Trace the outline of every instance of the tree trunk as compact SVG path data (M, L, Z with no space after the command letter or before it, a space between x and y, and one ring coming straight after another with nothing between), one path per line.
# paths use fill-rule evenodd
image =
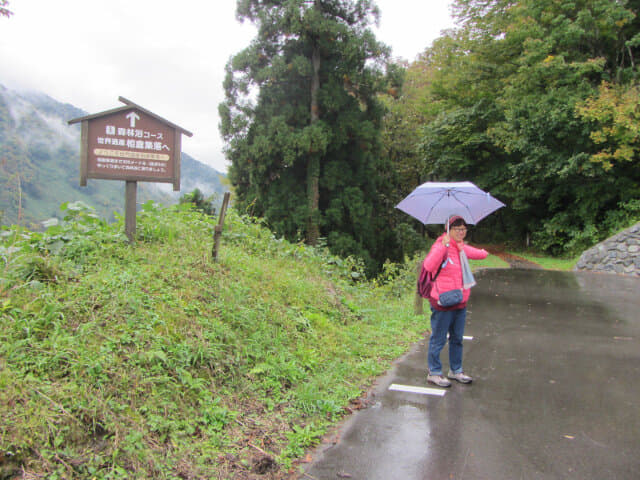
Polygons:
M316 246L319 236L318 212L319 204L319 188L320 162L319 153L315 152L310 152L308 161L307 172L307 190L308 210L307 233L307 243L312 246ZM319 120L318 93L320 86L319 74L320 66L320 55L319 46L315 44L312 54L312 65L313 69L311 87L310 123L312 124Z

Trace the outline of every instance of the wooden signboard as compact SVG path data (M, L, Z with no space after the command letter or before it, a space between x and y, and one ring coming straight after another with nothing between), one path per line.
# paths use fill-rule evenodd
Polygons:
M96 114L69 120L69 124L82 123L81 143L80 185L86 186L87 178L133 181L143 181L172 183L175 191L180 191L180 175L181 133L191 137L191 133L120 96L120 99L126 106Z
M174 191L180 191L181 134L191 137L191 133L126 99L118 97L126 106L95 114L70 120L68 124L81 123L80 186L86 186L88 178L126 181L126 232L131 241L135 234L135 218L136 186L138 181L172 183Z

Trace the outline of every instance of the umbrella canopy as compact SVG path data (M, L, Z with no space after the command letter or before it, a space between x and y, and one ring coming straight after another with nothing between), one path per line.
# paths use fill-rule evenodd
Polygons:
M445 224L452 215L459 215L469 224L475 224L491 213L506 205L479 188L471 182L427 182L419 186L395 207L417 219L424 224Z

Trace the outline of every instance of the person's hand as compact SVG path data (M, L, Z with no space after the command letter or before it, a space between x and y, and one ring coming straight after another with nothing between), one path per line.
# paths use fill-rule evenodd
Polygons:
M445 233L442 239L442 242L444 246L448 247L450 243L450 235Z

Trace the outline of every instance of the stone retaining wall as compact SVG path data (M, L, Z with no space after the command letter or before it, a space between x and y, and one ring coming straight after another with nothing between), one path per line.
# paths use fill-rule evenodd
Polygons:
M589 271L613 273L640 276L640 222L628 229L600 243L583 253L576 265L575 271Z

